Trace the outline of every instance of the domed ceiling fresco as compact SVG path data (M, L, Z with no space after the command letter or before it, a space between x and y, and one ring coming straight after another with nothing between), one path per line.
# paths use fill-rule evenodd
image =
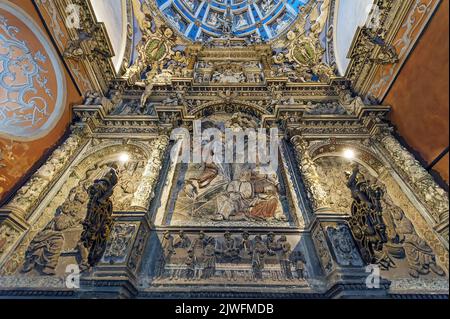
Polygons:
M283 33L295 20L302 8L310 0L157 0L157 5L169 23L177 29L188 38L194 41L206 41L210 38L228 36L240 38L259 39L266 41L274 38Z

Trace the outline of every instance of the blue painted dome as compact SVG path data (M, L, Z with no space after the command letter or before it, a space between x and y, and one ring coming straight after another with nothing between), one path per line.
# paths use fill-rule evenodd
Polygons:
M155 0L158 6L165 17L170 24L189 39L195 41L206 41L210 38L218 38L226 36L238 38L247 38L260 39L264 41L268 41L276 37L285 31L295 20L301 9L310 0Z

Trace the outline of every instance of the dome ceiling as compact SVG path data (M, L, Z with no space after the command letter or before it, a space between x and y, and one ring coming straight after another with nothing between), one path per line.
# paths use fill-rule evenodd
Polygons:
M295 20L303 6L309 2L309 0L156 0L157 5L167 21L187 38L194 41L207 41L210 37L214 38L227 36L239 38L244 38L256 40L260 39L266 41L273 39L285 31Z

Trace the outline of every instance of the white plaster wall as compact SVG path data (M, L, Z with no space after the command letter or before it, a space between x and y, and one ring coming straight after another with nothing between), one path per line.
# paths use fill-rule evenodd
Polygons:
M114 50L115 55L112 60L117 72L119 70L123 60L126 49L127 37L127 23L126 0L91 0L91 3L98 21L105 23L106 28Z
M346 71L350 61L347 57L350 47L358 27L365 24L374 0L336 0L335 13L334 40L335 56L338 69L341 75L344 75Z

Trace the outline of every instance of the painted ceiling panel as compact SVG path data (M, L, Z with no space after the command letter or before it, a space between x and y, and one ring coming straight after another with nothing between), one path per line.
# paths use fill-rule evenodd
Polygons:
M264 40L270 40L276 37L285 31L296 19L301 9L310 0L258 0L254 1L244 0L155 0L158 6L169 23L191 40L198 41L206 41L210 38L215 38L227 35L239 38L247 38L252 37Z

